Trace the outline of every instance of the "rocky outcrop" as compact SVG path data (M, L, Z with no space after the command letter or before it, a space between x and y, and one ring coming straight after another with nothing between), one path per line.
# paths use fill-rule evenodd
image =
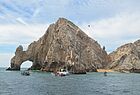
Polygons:
M137 41L133 43L129 43L122 46L118 48L117 49L117 50L109 54L111 61L108 67L112 69L114 69L118 71L125 72L125 71L134 72L140 72L140 40Z
M70 21L66 19L62 18L58 18L60 19L54 24L51 24L44 35L37 41L35 41L29 45L28 49L25 51L23 51L23 47L21 46L19 46L16 50L15 55L11 60L11 67L7 69L10 70L20 70L20 67L23 62L28 60L33 62L33 64L30 69L34 69L46 71L55 71L59 69L64 67L68 68L68 70L74 73L83 73L89 71L97 71L97 68L104 68L106 67L108 62L108 57L104 47L104 49L103 50L100 46L97 41L94 40L89 37L78 27Z

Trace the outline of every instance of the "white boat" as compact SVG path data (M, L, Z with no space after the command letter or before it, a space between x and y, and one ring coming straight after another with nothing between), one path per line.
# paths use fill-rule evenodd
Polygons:
M57 71L55 74L54 72L55 76L65 76L69 75L69 74L68 70L64 69L60 69L60 71Z

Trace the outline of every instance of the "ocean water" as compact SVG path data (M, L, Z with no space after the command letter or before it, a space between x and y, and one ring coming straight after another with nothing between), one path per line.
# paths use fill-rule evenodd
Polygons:
M50 73L42 72L34 72L32 71L30 76L22 76L20 71L5 71L4 67L3 69L2 67L0 70L0 95L140 95L140 74L136 74L116 73L108 73L107 77L102 74L104 73L90 73L83 75L71 75L63 77L58 77L54 76Z

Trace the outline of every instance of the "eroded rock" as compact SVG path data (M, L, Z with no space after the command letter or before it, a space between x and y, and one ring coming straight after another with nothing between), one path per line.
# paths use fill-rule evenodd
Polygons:
M28 60L33 62L33 64L30 69L36 69L46 71L55 71L61 68L65 67L69 69L69 71L73 72L74 73L83 73L89 71L97 71L97 68L104 68L107 66L108 62L108 57L106 52L105 49L103 50L98 43L98 42L92 39L87 35L78 27L70 21L66 19L62 18L58 18L60 19L54 24L51 24L44 35L37 41L35 41L29 45L28 49L25 51L23 51L23 47L21 46L18 47L16 51L15 55L11 60L11 68L10 66L9 70L20 70L20 66L23 62Z
M115 51L109 54L110 58L111 58L111 62L110 63L112 64L109 64L109 68L114 69L118 71L126 71L135 72L139 72L140 70L140 40L137 41L133 43L129 43L124 45L120 47Z

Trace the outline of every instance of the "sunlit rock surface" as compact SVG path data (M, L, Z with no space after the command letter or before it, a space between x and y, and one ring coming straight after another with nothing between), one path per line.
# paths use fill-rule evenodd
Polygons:
M20 67L23 62L28 60L33 62L33 64L30 69L36 70L51 71L55 71L60 69L61 68L65 67L70 71L74 73L82 73L90 71L97 71L97 68L105 68L109 62L108 59L107 52L106 54L105 47L103 50L101 47L98 43L98 42L92 39L87 35L78 27L70 21L64 18L59 18L57 22L55 24L51 24L44 35L37 41L32 42L28 47L29 48L25 51L23 51L23 47L21 46L19 46L16 50L15 55L11 60L11 67L8 68L8 70L20 70ZM116 58L116 56L113 57Z
M137 41L133 43L129 43L122 46L118 48L117 49L117 50L109 54L111 61L109 65L110 70L111 69L115 69L115 70L123 72L123 71L136 72L140 72L140 40L137 40Z

